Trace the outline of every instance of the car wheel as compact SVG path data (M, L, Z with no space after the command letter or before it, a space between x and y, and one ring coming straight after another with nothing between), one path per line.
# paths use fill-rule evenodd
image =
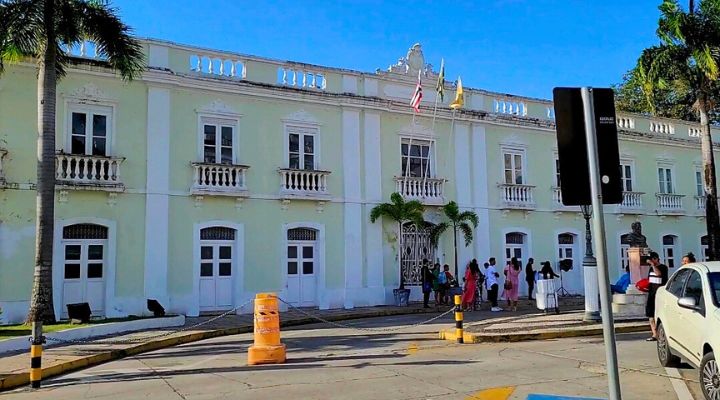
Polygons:
M714 352L708 352L703 358L700 367L700 382L704 396L708 400L720 400L720 368L714 356Z
M679 357L672 354L667 338L667 336L662 323L659 323L657 327L657 352L660 363L663 367L674 367L679 365L680 361Z

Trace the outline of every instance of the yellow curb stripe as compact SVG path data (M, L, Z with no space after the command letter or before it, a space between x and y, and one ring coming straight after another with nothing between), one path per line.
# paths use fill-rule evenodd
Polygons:
M514 391L515 387L512 386L508 387L501 387L488 389L480 391L472 395L468 396L465 400L507 400Z
M594 328L590 329L585 329L561 331L529 333L490 334L463 332L464 343L486 343L515 342L537 340L542 340L590 336L597 336L603 334L602 328ZM645 332L649 331L649 325L643 324L641 325L616 327L615 333L632 333ZM453 330L443 330L439 332L439 338L448 341L456 341L457 335L454 328Z

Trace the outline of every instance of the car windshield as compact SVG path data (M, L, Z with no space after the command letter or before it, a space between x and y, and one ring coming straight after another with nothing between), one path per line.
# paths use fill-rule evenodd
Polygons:
M716 307L720 307L720 272L708 273L708 277L710 282L710 286L714 303Z

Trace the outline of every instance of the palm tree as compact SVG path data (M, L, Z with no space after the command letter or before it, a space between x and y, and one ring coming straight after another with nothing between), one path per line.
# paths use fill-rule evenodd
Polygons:
M28 57L38 61L38 150L36 242L34 275L31 306L26 320L42 326L42 322L55 322L52 298L52 263L54 219L56 95L57 82L65 75L67 66L71 63L70 57L63 51L64 46L74 46L88 39L96 44L100 57L106 60L106 66L119 72L123 79L128 80L139 75L145 67L141 44L131 36L131 29L119 19L116 9L111 8L108 1L94 0L0 0L0 74L4 69L4 62L16 62Z
M711 128L711 112L715 111L720 85L720 0L701 0L697 6L691 0L688 13L682 10L677 0L665 0L660 6L661 15L657 32L662 44L644 50L634 71L650 69L654 72L650 78L660 85L669 84L687 90L690 103L698 114L702 126L701 143L704 189L706 212L706 224L709 241L709 250L711 259L716 260L720 257L720 216L718 212L717 187ZM653 96L647 96L648 100L652 102Z
M414 223L419 227L424 225L423 215L424 207L421 202L414 200L406 202L399 193L393 193L390 198L392 202L379 204L372 209L370 215L370 219L373 223L380 218L385 217L397 223L397 232L398 244L397 257L400 276L400 280L399 289L404 289L404 279L401 262L402 234L402 227L405 223L410 222Z
M431 238L434 244L438 243L440 237L448 228L452 228L453 232L455 272L455 276L459 282L458 273L458 261L457 242L458 230L464 235L466 248L472 242L473 238L473 228L477 227L479 220L477 214L471 211L460 212L458 205L455 201L452 201L442 207L442 211L449 222L442 222L432 227L431 234Z

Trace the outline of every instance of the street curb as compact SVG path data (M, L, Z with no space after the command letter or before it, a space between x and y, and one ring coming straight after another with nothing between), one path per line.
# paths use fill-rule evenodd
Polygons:
M174 346L212 338L253 332L253 326L245 326L227 328L187 334L148 342L122 349L117 349L104 352L53 365L42 369L42 378L45 379L134 355ZM435 313L439 311L432 309L420 309L402 310L390 309L388 310L376 310L359 314L347 314L323 316L323 318L331 322L389 316ZM29 372L11 374L0 378L0 392L29 384ZM281 328L320 323L316 318L303 317L280 322Z
M554 331L500 334L463 332L463 342L467 344L513 342L566 338L590 336L598 336L603 334L602 326L590 328L572 329L561 331ZM615 327L615 333L629 333L646 332L650 330L649 325L644 323ZM441 330L439 333L439 339L456 342L457 338L454 330Z

